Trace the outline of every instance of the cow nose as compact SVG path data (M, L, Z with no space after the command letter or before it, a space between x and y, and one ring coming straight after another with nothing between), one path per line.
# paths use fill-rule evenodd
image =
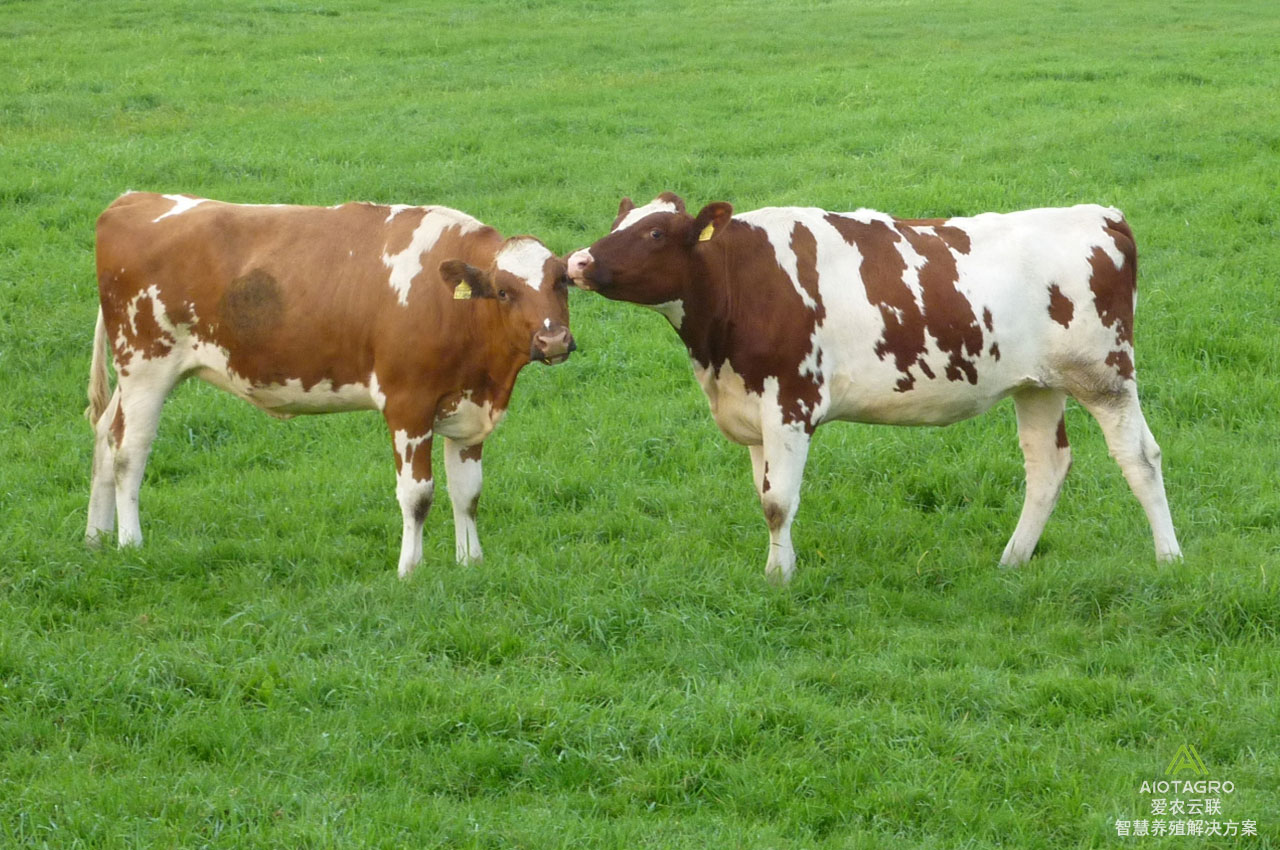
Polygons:
M559 325L540 330L534 335L531 356L532 360L539 360L551 364L563 362L577 347L568 327Z
M586 270L592 259L588 249L580 249L570 256L567 262L567 271L569 278L576 283L580 283L584 280Z

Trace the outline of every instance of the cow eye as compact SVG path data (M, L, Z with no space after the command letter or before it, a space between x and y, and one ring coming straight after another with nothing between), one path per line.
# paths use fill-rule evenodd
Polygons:
M507 301L509 297L507 291L504 289L499 289L498 294L498 298L503 301Z
M650 232L650 238L656 241L662 239L664 235L662 231L658 229L655 229Z

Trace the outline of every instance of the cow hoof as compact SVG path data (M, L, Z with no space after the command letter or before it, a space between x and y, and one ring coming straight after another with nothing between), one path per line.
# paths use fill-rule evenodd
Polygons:
M1026 563L1030 557L1030 553L1025 553L1017 550L1010 544L1002 554L999 564L1000 568L1009 569L1018 567Z
M794 566L790 567L786 567L771 564L767 567L765 573L766 579L772 586L781 587L786 585L792 580L795 571Z

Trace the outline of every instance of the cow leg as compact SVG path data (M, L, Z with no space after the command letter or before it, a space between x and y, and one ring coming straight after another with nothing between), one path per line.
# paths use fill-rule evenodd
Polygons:
M95 435L86 539L87 545L96 546L114 531L116 506L114 471L115 445L110 426L115 421L120 403L120 394L118 388L94 426Z
M135 363L128 373L120 376L115 396L119 400L110 418L105 413L100 421L106 421L109 435L116 443L112 457L119 546L142 545L139 510L139 492L157 429L163 403L180 378L169 361L151 360Z
M795 554L791 538L791 526L799 507L801 484L811 436L799 425L779 424L763 428L763 444L758 451L752 450L753 467L757 468L758 490L764 514L770 533L770 548L766 568L766 576L772 584L785 584L790 580L795 570ZM757 464L757 453L761 459Z
M1065 392L1046 389L1027 389L1014 395L1020 445L1024 456L1026 476L1025 500L1019 520L1001 558L1002 566L1015 566L1023 563L1031 557L1048 519L1056 504L1066 475L1071 464L1071 451L1066 439L1064 418Z
M1162 477L1160 449L1148 427L1139 405L1136 388L1132 382L1127 382L1123 393L1094 400L1080 399L1082 403L1097 420L1102 428L1110 453L1122 469L1131 489L1143 507L1152 530L1157 560L1163 562L1178 560L1182 557L1172 522Z
M448 487L454 519L457 563L465 565L480 563L483 558L476 522L477 512L483 477L481 460L482 444L467 447L456 441L446 437L444 441L444 452Z
M396 495L401 508L403 521L401 547L398 565L399 578L407 578L421 561L423 527L434 497L434 484L431 467L432 433L429 425L422 423L422 418L406 421L394 416L388 410L387 421L392 434L397 476Z
M764 474L764 452L763 445L752 445L748 447L750 455L752 466L754 486L758 497L763 499L763 494L762 489Z

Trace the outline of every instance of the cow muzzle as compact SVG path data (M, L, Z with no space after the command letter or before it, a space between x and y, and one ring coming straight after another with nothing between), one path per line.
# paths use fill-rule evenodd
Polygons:
M555 365L568 359L569 355L578 348L567 326L555 324L540 330L534 334L530 353L531 360L544 362L548 365Z
M589 278L589 273L593 271L594 261L589 249L584 248L577 251L570 256L566 262L568 278L579 288L590 291L595 289L595 282Z

